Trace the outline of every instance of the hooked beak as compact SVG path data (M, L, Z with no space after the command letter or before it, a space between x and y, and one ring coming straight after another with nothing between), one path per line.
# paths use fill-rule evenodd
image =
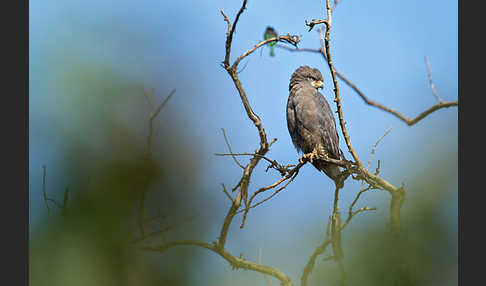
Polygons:
M311 85L312 84L315 88L322 88L323 86L323 82L319 80L320 81L312 81Z

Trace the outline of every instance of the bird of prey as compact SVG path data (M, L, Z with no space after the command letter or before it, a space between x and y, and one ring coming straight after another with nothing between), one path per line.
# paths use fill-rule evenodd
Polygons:
M264 36L264 38L265 40L277 37L278 35L273 27L268 26L265 31ZM274 49L274 47L276 43L276 41L273 41L269 43L268 44L270 48L270 56L275 56Z
M339 138L333 113L328 103L322 94L317 90L323 86L323 78L321 72L317 69L306 66L301 66L291 76L289 87L289 94L286 113L288 129L293 143L296 149L305 153L300 159L308 158L315 168L323 172L335 182L336 186L342 186L339 180L340 169L337 165L326 162L320 158L324 158L340 159L341 152L339 148Z

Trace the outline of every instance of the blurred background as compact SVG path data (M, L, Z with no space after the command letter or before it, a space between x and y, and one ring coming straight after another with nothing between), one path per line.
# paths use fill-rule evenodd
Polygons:
M224 259L208 250L192 247L176 247L165 253L142 252L134 247L132 241L137 235L137 202L143 192L147 193L147 216L160 216L150 224L152 230L169 229L150 240L154 244L180 239L197 239L207 242L216 240L230 203L222 191L221 183L232 189L243 173L230 157L218 157L213 154L228 152L221 129L225 128L234 152L252 152L259 147L258 134L245 112L233 83L221 65L224 55L226 25L220 13L222 8L233 22L242 1L58 1L30 1L29 40L29 157L30 285L267 285L262 274L242 270L234 271ZM393 125L392 131L379 143L370 169L374 171L380 159L382 177L397 186L405 184L408 195L402 209L402 225L414 283L418 285L458 285L458 222L457 107L439 110L411 127L393 116L365 104L351 88L339 81L344 114L352 144L363 162L367 162L373 145ZM428 57L436 89L443 101L458 100L457 63L457 1L361 1L341 0L333 13L331 48L335 67L369 97L412 118L436 103L428 80L424 56ZM305 265L315 248L321 244L332 209L333 182L310 165L305 165L293 183L272 200L250 212L244 229L240 229L241 215L235 217L228 236L227 249L234 255L258 262L258 247L262 249L262 262L288 274L297 286ZM332 82L327 64L319 54L290 52L276 47L275 57L269 57L269 47L263 47L242 61L239 76L254 111L261 118L269 139L278 138L267 155L282 164L294 164L299 158L288 133L285 115L290 75L301 65L309 65L322 70L325 84L322 92L332 104ZM380 191L368 191L356 205L376 207L376 211L362 213L355 217L343 232L344 263L350 284L389 285L392 278L388 269L391 250L386 240L390 195ZM279 34L301 34L300 48L320 48L319 35L316 31L309 32L303 21L325 17L324 1L250 1L237 26L232 48L232 60L262 40L265 28L270 24ZM310 285L337 285L338 275L336 263L323 260L329 253L319 257L309 280ZM153 105L159 105L175 87L176 91L154 121L152 158L146 159L149 109L143 90L154 90ZM249 192L274 182L281 176L262 162L254 172ZM349 180L342 191L339 205L344 214L361 187L359 183ZM67 189L68 198L65 211L50 200L48 210L43 195L43 164L46 168L45 189L49 198L62 204ZM351 158L340 132L342 149L346 157ZM249 158L239 158L245 164Z

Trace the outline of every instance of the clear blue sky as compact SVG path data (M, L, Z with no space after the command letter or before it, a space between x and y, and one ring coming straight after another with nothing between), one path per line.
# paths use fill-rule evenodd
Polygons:
M141 82L147 88L155 88L157 94L165 97L173 87L178 89L166 108L186 112L180 115L199 142L201 155L207 166L200 178L201 192L217 201L213 219L221 220L228 205L220 187L221 181L230 186L236 183L241 171L229 158L214 157L213 152L227 152L220 128L225 128L235 152L251 152L258 147L258 134L247 117L231 80L220 64L223 59L226 27L219 10L223 9L232 21L242 1L55 1L30 1L30 63L29 67L30 109L29 151L30 209L31 229L45 213L41 193L41 165L47 164L49 189L57 197L69 182L69 177L63 172L60 155L67 135L90 122L63 91L60 80L80 63L75 57L89 60ZM436 89L443 100L458 100L458 42L457 1L446 0L420 1L362 1L342 0L333 14L332 49L335 66L370 98L412 117L436 103L428 82L424 57L429 57ZM379 145L372 168L376 168L376 160L381 159L383 177L396 185L410 181L414 175L426 172L428 167L420 162L425 158L439 163L441 157L456 170L447 176L452 191L450 207L444 217L454 231L457 226L457 108L440 110L411 128L394 117L367 105L343 82L339 81L345 118L352 142L362 160L367 162L373 144L393 125L393 130ZM250 213L245 230L238 230L239 219L235 221L228 247L236 253L243 252L255 260L256 246L261 243L266 261L279 263L278 250L292 242L272 239L271 233L283 237L291 233L315 229L317 243L323 228L322 223L331 210L332 182L309 165L304 167L296 181L269 204ZM327 65L318 54L295 53L276 48L276 57L268 57L269 48L264 47L243 61L240 77L254 111L260 116L269 138L279 138L267 156L282 163L295 163L298 157L288 134L285 116L289 77L301 64L320 68L325 78L324 96L332 103L332 86ZM324 17L323 1L250 1L240 20L233 41L232 60L261 40L266 26L271 25L281 34L298 34L302 36L300 47L319 48L319 35L316 31L308 32L303 20ZM377 215L386 216L388 195L378 194L363 200L362 204L378 205ZM278 179L277 173L264 173L264 165L254 173L253 189ZM350 183L344 188L342 202L344 208L351 201L358 189L357 183ZM210 257L202 275L215 275L213 266L226 264L220 258ZM307 259L307 254L298 256L299 250L309 254L315 244L294 250L299 264ZM218 235L219 223L215 223L206 240L211 241ZM170 124L169 110L157 124ZM180 78L191 81L192 85L177 85ZM341 150L350 158L345 145L341 135ZM173 82L173 86L161 86L161 77L166 82ZM416 195L410 190L410 201Z

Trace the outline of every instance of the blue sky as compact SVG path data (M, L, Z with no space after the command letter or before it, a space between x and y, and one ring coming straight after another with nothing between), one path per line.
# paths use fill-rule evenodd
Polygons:
M199 178L203 194L217 202L213 219L221 220L228 205L219 187L222 182L229 186L236 184L241 172L231 159L213 156L218 152L227 152L220 128L225 128L235 152L250 152L258 147L258 133L247 117L233 84L220 64L223 60L226 25L219 11L223 9L232 21L242 1L55 1L30 1L29 96L30 121L29 140L30 219L32 228L46 215L41 194L42 165L47 164L49 188L57 197L70 181L62 167L61 152L67 135L89 124L89 120L65 92L66 83L61 83L65 75L75 69L80 62L77 58L85 59L156 90L156 94L165 97L173 87L178 91L166 108L185 112L179 116L198 142L201 159L207 163L204 173ZM457 1L360 1L342 0L334 12L331 49L335 67L372 99L412 117L436 103L428 82L424 56L429 58L436 89L443 100L458 100L458 47ZM424 158L437 161L446 160L456 171L449 175L451 200L444 217L454 231L457 227L457 107L440 110L410 128L391 115L367 105L343 82L339 81L344 114L352 144L363 161L367 162L372 146L391 126L395 127L377 148L373 168L377 159L381 160L382 176L397 185L411 181L414 176L429 171L430 164L421 163ZM278 262L278 250L290 241L275 242L266 232L268 224L272 224L272 232L284 237L298 231L315 231L317 244L322 228L322 221L331 211L332 182L309 165L304 167L295 182L270 203L250 213L246 228L239 231L236 220L227 246L236 252L243 251L256 254L255 245L262 244L269 262ZM261 119L269 138L279 138L267 156L287 164L295 163L298 158L287 131L285 112L290 74L301 65L309 65L320 69L324 76L325 86L322 92L332 104L332 83L327 65L318 54L295 53L276 48L276 57L268 57L269 49L265 47L245 59L240 66L246 66L239 76L253 109ZM302 36L300 47L319 48L319 34L314 31L308 33L303 21L324 17L324 1L250 1L247 9L241 17L233 41L232 60L261 40L266 26L271 25L281 34L297 34ZM388 195L373 192L361 203L381 206L375 215L386 216ZM277 174L265 173L262 165L253 178L253 190L278 178ZM351 182L342 193L343 207L350 203L360 186ZM159 125L172 123L171 111L161 114ZM214 274L211 265L224 262L209 257L210 262L203 273ZM208 241L217 236L220 224L214 223L214 230L208 230ZM340 132L342 150L350 158ZM410 201L416 196L411 185L409 193ZM195 84L178 84L182 78ZM117 116L128 122L121 111ZM137 117L132 125L144 121ZM308 255L304 255L295 263L305 260ZM141 97L139 107L145 108ZM80 92L75 85L70 90ZM161 83L172 82L172 87Z

